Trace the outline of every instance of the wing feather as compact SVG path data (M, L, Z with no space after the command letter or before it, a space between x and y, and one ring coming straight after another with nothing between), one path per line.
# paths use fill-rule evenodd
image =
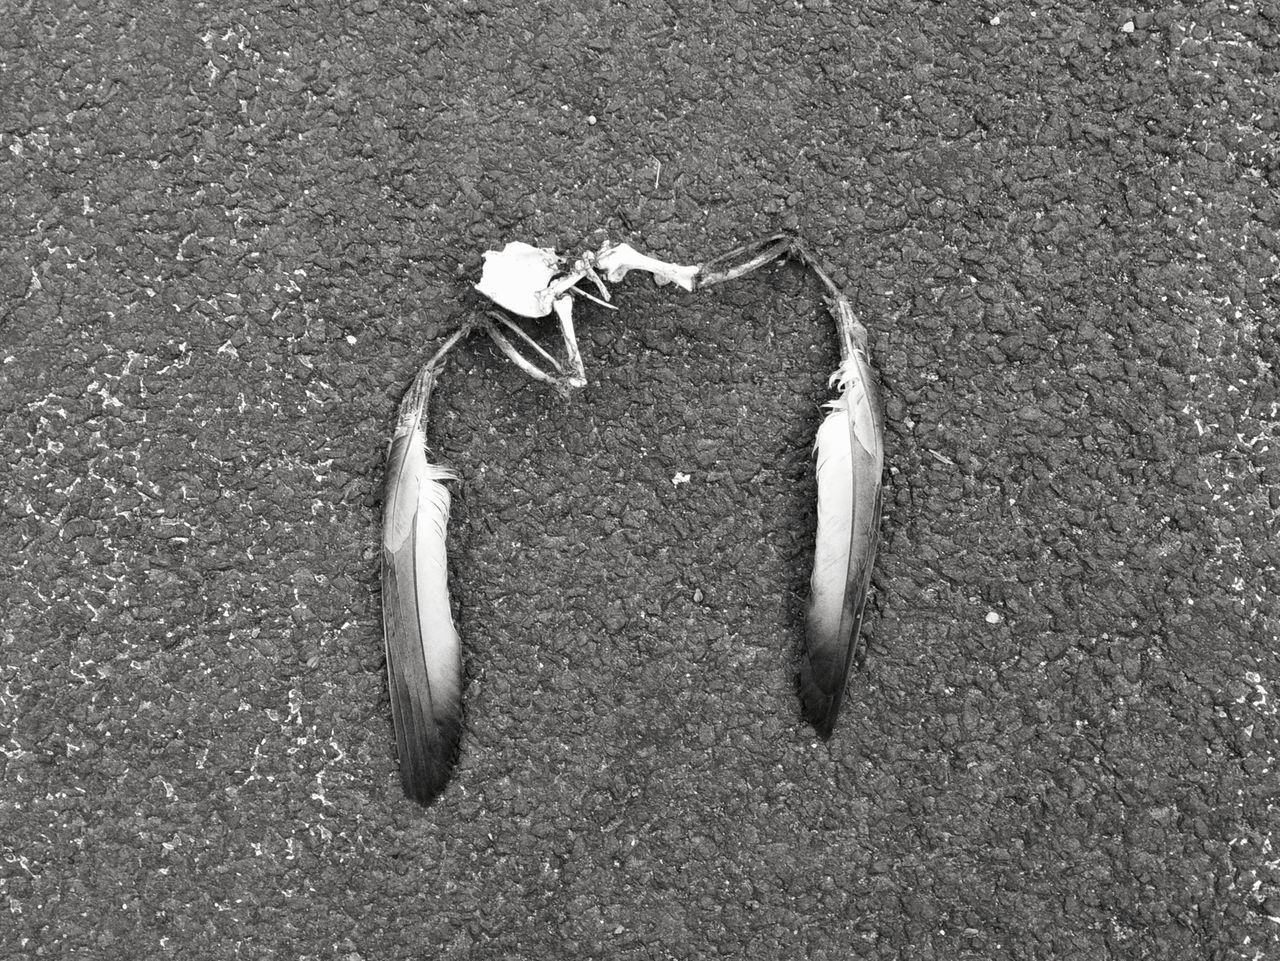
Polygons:
M863 343L856 346L831 379L841 390L820 426L815 447L818 499L814 563L806 621L806 649L800 665L799 687L804 714L824 738L830 736L840 710L848 674L854 659L877 545L882 503L883 425L876 383Z
M404 794L423 805L432 801L444 787L456 757L461 731L461 643L453 621L448 590L446 536L451 497L443 482L454 479L452 472L427 460L424 427L427 400L434 381L434 372L424 368L403 401L388 457L383 524L382 565L383 617L389 689Z

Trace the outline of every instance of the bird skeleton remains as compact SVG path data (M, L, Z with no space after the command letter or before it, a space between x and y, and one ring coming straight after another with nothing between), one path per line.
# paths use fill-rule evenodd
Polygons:
M457 330L425 365L402 402L388 457L383 524L382 582L389 688L405 795L426 805L443 789L456 756L461 727L462 650L452 618L447 583L445 540L452 472L427 460L425 442L427 400L450 349L476 327L483 329L506 357L529 376L566 392L586 386L586 375L573 321L573 301L578 297L615 310L608 287L633 271L648 272L659 285L673 284L689 292L737 279L781 258L794 257L814 271L829 293L827 305L837 324L842 362L830 378L840 395L829 403L815 443L818 500L814 563L806 619L806 642L798 674L802 712L824 738L832 733L855 658L877 544L882 502L883 418L864 327L856 320L851 303L806 245L792 234L775 234L742 246L697 266L656 260L627 244L604 243L569 260L551 250L516 241L486 253L477 291L501 308ZM509 315L533 320L555 314L566 352L563 362L543 347Z

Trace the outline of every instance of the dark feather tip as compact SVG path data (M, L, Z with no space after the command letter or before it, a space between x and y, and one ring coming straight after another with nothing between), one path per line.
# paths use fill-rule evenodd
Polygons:
M844 687L841 683L834 695L823 687L815 676L810 660L807 655L802 663L798 679L799 694L803 716L824 740L831 737L839 713Z
M459 754L462 720L459 715L450 715L439 719L429 726L431 730L413 738L411 743L400 745L400 770L402 787L406 797L424 806L428 806L442 793L448 782Z

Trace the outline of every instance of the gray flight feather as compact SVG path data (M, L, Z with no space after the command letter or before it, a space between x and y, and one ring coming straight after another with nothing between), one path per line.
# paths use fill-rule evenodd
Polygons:
M462 665L460 639L453 622L447 583L446 531L451 497L443 482L456 479L450 470L427 461L425 429L428 400L439 369L431 362L422 369L402 401L387 460L382 539L382 598L388 681L403 789L407 797L426 805L443 790L457 755L462 723L461 698Z
M838 294L832 307L841 331L842 363L831 379L841 392L820 427L815 445L818 497L818 513L814 563L806 621L806 647L799 674L800 697L805 715L822 737L829 737L839 714L847 678L855 656L877 546L882 504L883 420L875 375L869 360L866 329L854 319L850 303Z

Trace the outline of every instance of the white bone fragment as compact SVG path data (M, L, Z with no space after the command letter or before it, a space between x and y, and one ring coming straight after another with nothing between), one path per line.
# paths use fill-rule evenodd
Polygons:
M476 290L506 309L521 316L533 318L545 316L551 312L554 295L548 296L547 291L562 262L553 249L536 247L519 241L508 242L501 251L485 251L481 280L475 286Z
M605 243L596 257L596 267L603 272L605 279L610 282L618 282L631 270L643 270L651 273L659 287L671 282L688 291L692 291L696 284L700 267L665 262L643 254L627 243L614 245Z
M569 373L565 379L569 387L577 388L586 387L585 366L576 339L576 335L572 319L572 298L566 294L556 299L552 304L559 321L566 350Z

